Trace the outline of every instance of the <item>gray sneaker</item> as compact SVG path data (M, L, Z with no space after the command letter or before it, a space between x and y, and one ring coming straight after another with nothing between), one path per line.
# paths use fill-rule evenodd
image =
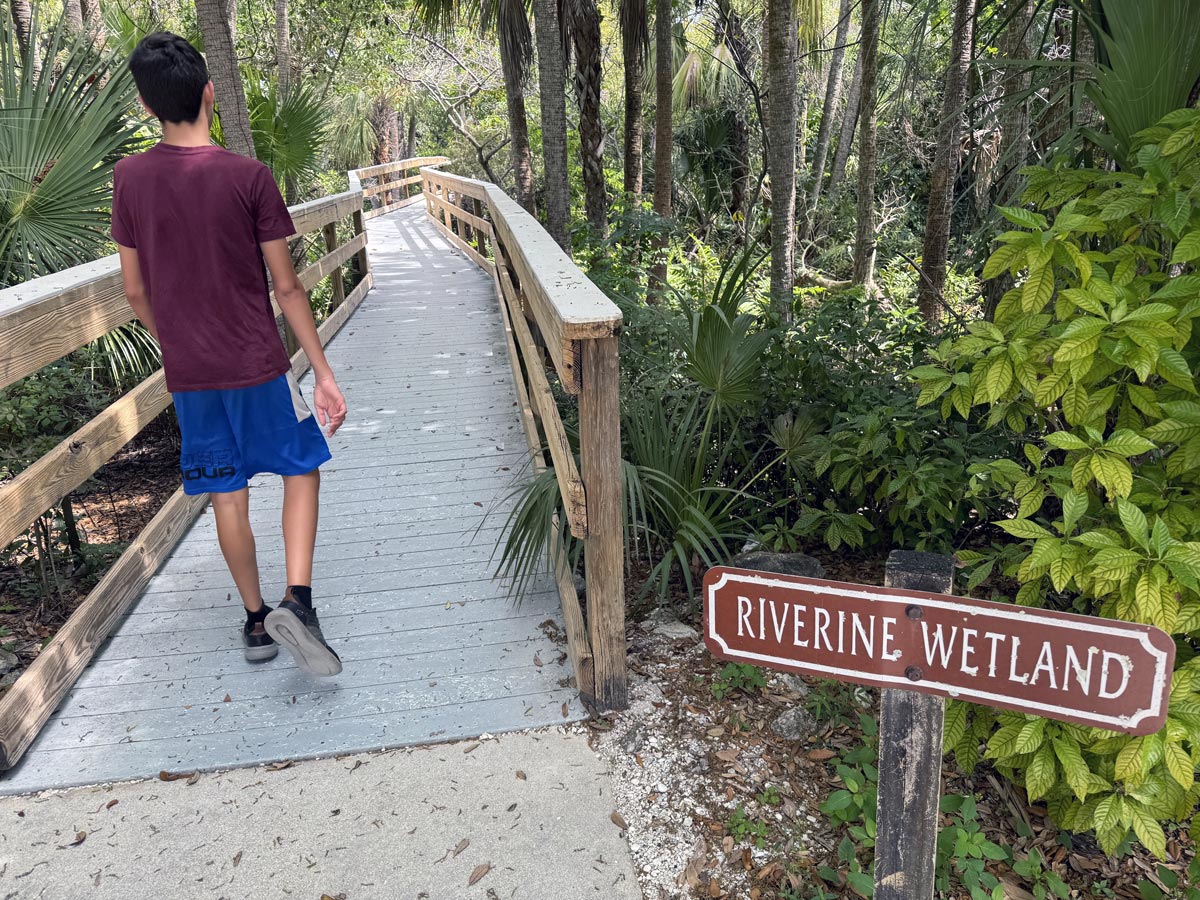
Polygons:
M279 605L267 615L264 628L271 639L291 652L299 668L316 675L325 676L335 676L343 670L340 658L325 641L316 612L304 606L288 591Z

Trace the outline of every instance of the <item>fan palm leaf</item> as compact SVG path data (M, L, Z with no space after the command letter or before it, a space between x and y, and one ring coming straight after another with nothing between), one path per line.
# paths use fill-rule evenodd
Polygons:
M0 283L14 283L95 259L107 245L112 171L117 160L133 142L140 123L129 115L137 93L127 67L118 65L112 52L97 52L86 36L68 37L60 29L50 36L41 72L25 74L11 20L5 17L0 32Z
M256 157L269 166L278 181L297 180L313 175L318 171L322 152L329 126L330 111L317 92L307 85L294 89L286 101L280 103L277 86L273 82L266 93L251 87L247 97Z

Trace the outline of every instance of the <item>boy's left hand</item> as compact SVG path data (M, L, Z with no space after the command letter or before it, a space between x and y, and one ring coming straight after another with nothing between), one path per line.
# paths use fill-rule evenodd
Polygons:
M335 381L331 378L323 380L318 380L315 385L313 395L317 418L320 425L325 428L326 436L333 436L344 422L346 417L346 404L343 396Z

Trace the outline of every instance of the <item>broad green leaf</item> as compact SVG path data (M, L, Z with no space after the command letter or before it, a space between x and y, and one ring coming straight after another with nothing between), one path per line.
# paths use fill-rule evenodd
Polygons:
M1164 830L1152 814L1140 804L1134 803L1127 804L1132 812L1132 828L1144 847L1156 857L1162 860L1166 855L1166 838Z
M990 280L1011 269L1019 260L1023 260L1025 248L1019 244L1014 243L1010 244L1003 244L992 253L985 264L982 275L983 279Z
M1144 548L1148 549L1149 539L1149 526L1145 515L1137 505L1121 496L1116 500L1120 519L1127 533L1139 544Z
M1200 230L1194 230L1185 234L1175 246L1171 259L1171 264L1181 264L1189 262L1200 257Z
M1073 530L1075 526L1088 509L1089 501L1087 495L1073 490L1067 490L1061 498L1063 508L1065 529L1068 533Z
M1130 457L1147 452L1155 447L1154 443L1146 438L1131 431L1122 429L1115 432L1104 442L1104 450L1125 457Z
M1021 308L1024 312L1031 313L1037 312L1045 307L1053 295L1055 278L1052 266L1044 266L1039 269L1031 271L1022 287L1021 300Z
M1195 781L1195 766L1190 755L1177 743L1167 743L1164 748L1164 759L1168 772L1177 783L1186 790L1190 789Z
M1166 347L1160 349L1158 363L1156 369L1159 375L1170 384L1192 393L1197 393L1194 378L1182 354L1172 348Z
M1008 519L995 522L996 525L1015 537L1027 539L1034 539L1044 537L1053 537L1052 533L1045 528L1027 519Z
M1076 450L1085 450L1089 449L1089 444L1078 436L1070 432L1062 431L1046 434L1045 439L1048 444L1058 449L1071 451Z
M1042 744L1034 755L1026 770L1025 777L1027 793L1031 801L1045 796L1055 783L1057 772L1057 766L1054 754L1049 744Z
M997 205L993 208L1011 222L1017 225L1028 229L1045 230L1047 226L1047 219L1042 215L1020 207L1009 207Z

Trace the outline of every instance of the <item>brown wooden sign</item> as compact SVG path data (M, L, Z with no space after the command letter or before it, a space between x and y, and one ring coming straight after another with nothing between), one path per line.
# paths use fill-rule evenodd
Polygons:
M880 687L918 691L1133 734L1156 733L1165 722L1176 645L1168 634L1151 626L939 594L811 579L718 566L707 573L704 583L705 642L710 652L723 659Z

